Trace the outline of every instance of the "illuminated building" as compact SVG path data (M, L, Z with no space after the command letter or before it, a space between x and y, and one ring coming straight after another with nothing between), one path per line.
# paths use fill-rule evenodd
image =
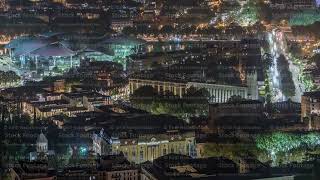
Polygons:
M69 36L62 33L49 33L44 35L34 37L28 36L22 36L12 40L7 44L5 46L5 50L16 64L20 65L21 68L28 69L43 69L50 72L56 67L57 68L65 71L73 67L76 67L80 65L80 60L87 59L98 61L116 61L118 60L125 64L125 58L130 55L139 52L143 50L145 42L142 40L130 37L115 37L107 38L102 41L99 38L95 39L93 38L89 39L96 43L94 46L102 51L89 48L92 43L86 41L79 45L84 46L84 48L71 43L67 40L77 40L82 35L75 34L76 38L71 35Z
M301 100L301 118L310 118L313 116L320 116L320 92L318 91L314 91L316 92L306 92L302 95Z
M137 89L140 87L145 86L152 86L159 94L163 94L167 91L171 91L173 94L178 96L181 97L186 93L187 85L186 83L173 82L167 81L162 81L143 79L129 79L129 86L130 94L131 94Z
M4 10L5 12L7 10L8 6L7 2L6 1L8 0L0 0L0 9Z
M74 66L80 62L74 62L75 60L73 58L77 53L68 48L68 44L64 42L54 41L53 39L45 37L26 37L22 36L15 39L14 38L11 42L4 47L9 50L9 54L12 59L14 63L20 64L21 68L27 68L27 63L34 62L35 66L35 69L37 69L44 64L49 63L49 69L60 65L61 66L70 68Z
M23 112L27 114L35 120L40 119L40 120L57 115L63 114L73 118L77 114L85 112L89 112L94 111L95 107L111 104L111 100L109 96L104 96L97 93L89 92L75 92L73 93L60 93L46 94L48 95L43 94L39 94L39 99L35 100L24 101L22 104Z
M318 1L314 0L271 0L271 2L270 7L274 9L291 9L295 10L304 9L315 9L318 3Z
M195 149L196 145L194 132L188 132L170 131L151 134L142 132L135 135L135 137L118 137L110 136L106 135L102 129L99 134L94 134L93 139L93 151L97 154L103 155L123 153L126 158L131 162L140 163L147 161L152 161L157 158L164 155L172 153L187 155L194 157L196 152Z
M162 94L163 94L167 91L171 92L175 95L181 97L185 94L188 88L193 87L198 89L205 88L209 93L211 98L209 99L213 102L227 102L231 96L239 96L245 99L249 98L248 93L248 87L242 86L224 85L220 84L216 84L192 82L178 82L161 80L139 79L129 79L129 90L131 95L136 89L137 89L142 86L151 86L155 89L157 93Z
M115 36L117 37L112 37L105 40L101 43L102 45L103 46L109 49L113 52L114 56L114 58L125 58L130 55L136 53L137 53L143 50L144 44L147 43L143 40L131 37L119 36Z
M41 132L37 139L37 152L47 152L48 150L48 141L44 134Z
M84 50L83 51L78 53L78 54L81 58L82 59L86 59L84 58L97 61L111 61L115 58L114 57L105 53L98 51L88 48Z
M45 135L44 135L42 131L41 132L38 136L36 142L36 151L34 152L30 152L29 155L30 161L40 160L41 159L45 159L49 156L51 156L55 154L56 153L52 150L49 150L48 147L48 140Z
M122 30L126 27L132 27L133 25L133 21L129 19L112 19L111 24L111 29L112 29L117 32L122 32Z
M212 8L219 8L221 6L222 2L222 0L209 0L208 3L208 5Z

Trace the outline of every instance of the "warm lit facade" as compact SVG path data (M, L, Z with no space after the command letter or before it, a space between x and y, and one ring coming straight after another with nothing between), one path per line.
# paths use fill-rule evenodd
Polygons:
M163 94L167 91L171 92L175 95L181 97L186 93L187 85L186 83L173 82L167 81L150 80L144 79L129 79L129 90L131 95L136 89L137 89L143 86L152 86L159 94Z
M195 136L194 132L187 132L170 131L162 133L156 134L139 134L137 138L129 138L107 137L102 133L98 134L94 134L93 139L93 149L96 154L102 153L102 155L111 154L118 154L122 152L129 161L137 163L141 163L147 161L152 161L157 158L164 155L171 153L181 154L186 155L192 156L192 157L196 156L196 147Z
M133 21L129 19L114 19L116 20L112 20L111 24L111 28L115 31L118 32L122 32L122 30L126 27L132 27L133 25Z
M23 112L27 114L34 119L42 119L54 116L63 114L67 116L72 117L79 113L94 111L95 107L103 105L107 105L111 104L111 98L108 96L101 95L97 93L88 92L90 93L81 92L83 93L72 93L66 94L62 93L58 93L47 95L39 95L39 99L34 101L28 101L22 102L22 106Z
M197 89L201 89L202 88L206 89L209 93L210 97L210 101L215 102L226 102L233 96L239 96L245 99L249 98L248 93L248 87L244 86L239 86L225 85L205 83L190 82L184 83L179 82L161 81L157 80L135 79L129 79L129 90L131 95L134 91L140 87L145 86L152 86L159 94L163 94L168 91L173 93L175 95L181 97L185 94L188 88L193 87Z
M139 173L138 169L131 169L127 170L123 170L105 171L100 171L96 174L99 174L96 176L98 180L99 179L103 180L120 179L125 179L138 180L139 178Z
M233 96L239 96L245 99L249 98L248 97L248 88L244 86L240 86L224 85L215 84L201 83L190 82L186 85L189 87L194 87L198 89L204 88L209 92L210 96L210 100L211 102L220 103L226 102Z

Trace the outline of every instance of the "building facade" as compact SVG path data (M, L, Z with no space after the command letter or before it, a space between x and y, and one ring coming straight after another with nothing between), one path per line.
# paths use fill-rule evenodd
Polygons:
M105 96L98 93L90 92L75 92L73 93L55 93L47 95L43 94L39 94L39 98L35 100L28 100L22 102L22 111L34 119L43 119L57 115L63 114L72 117L79 113L88 112L94 111L95 108L100 106L112 104L110 96Z
M242 98L247 99L248 97L248 88L244 86L237 86L225 85L213 84L203 83L189 82L188 84L187 82L187 87L194 87L198 89L204 88L209 92L210 96L210 102L215 103L222 103L226 102L233 96L239 96Z
M271 0L270 8L271 7L273 9L290 9L294 10L305 9L315 9L317 6L316 0Z
M186 93L187 85L186 83L173 82L167 81L152 80L144 79L129 79L129 91L131 95L136 89L137 89L143 86L152 86L159 94L163 94L167 91L171 92L175 95L181 97Z
M311 116L319 116L320 114L320 91L315 91L317 92L305 92L301 98L301 119L307 118L311 118Z
M175 95L181 97L185 94L188 88L193 87L197 89L201 89L202 88L206 89L209 93L210 97L210 101L214 103L221 103L226 102L233 96L239 96L244 99L248 99L248 87L244 86L223 85L217 84L204 83L192 82L188 82L184 83L180 82L161 81L157 80L137 79L136 79L129 79L129 91L131 95L136 89L137 89L143 86L151 86L155 89L158 94L164 94L168 91L173 93ZM256 96L254 96L255 100Z
M126 158L131 162L138 163L142 163L146 161L152 161L157 158L166 154L173 153L187 155L194 157L196 156L195 149L196 145L195 136L194 132L187 132L169 131L164 133L156 134L140 134L135 138L129 138L109 137L102 132L98 134L94 134L93 139L93 149L96 154L104 155L111 154L118 154L123 153Z

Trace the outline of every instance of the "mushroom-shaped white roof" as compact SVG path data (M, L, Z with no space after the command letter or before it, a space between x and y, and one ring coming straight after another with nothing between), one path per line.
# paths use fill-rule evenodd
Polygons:
M41 38L23 37L22 37L13 40L4 47L14 49L14 55L18 56L22 55L27 54L35 50L44 46L48 45L51 42L47 39Z
M72 56L76 54L76 53L59 42L54 42L56 43L53 43L35 50L30 53L30 54L45 57L50 57L59 56L63 57Z

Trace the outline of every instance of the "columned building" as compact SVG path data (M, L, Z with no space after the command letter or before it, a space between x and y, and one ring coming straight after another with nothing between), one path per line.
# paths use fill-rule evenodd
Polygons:
M213 103L221 103L226 102L233 96L239 96L245 99L249 98L248 97L248 88L245 86L238 86L224 85L214 84L202 83L191 82L187 83L187 88L194 87L198 89L204 88L205 89L209 92L210 96L210 101Z
M244 99L251 99L251 97L253 96L248 97L249 91L247 86L220 85L222 84L199 83L197 82L173 82L156 80L138 79L129 79L129 91L131 95L136 89L137 89L143 86L151 86L156 90L158 94L165 94L165 92L171 92L175 95L181 97L185 94L188 88L193 87L197 89L205 88L209 93L210 95L210 101L213 103L222 103L226 102L233 96L239 96Z
M167 91L171 92L175 95L181 97L186 93L187 85L186 83L173 82L165 81L154 80L140 79L129 79L129 91L131 95L136 89L137 89L143 86L152 86L159 94L163 94Z
M165 155L171 153L179 154L188 155L192 157L196 157L196 147L195 136L194 132L189 132L169 131L161 133L155 134L137 134L137 137L133 138L111 137L103 133L103 131L99 131L101 133L93 135L93 149L96 154L103 155L118 154L123 153L126 158L130 161L136 163L142 163L146 161L152 161L157 158Z

